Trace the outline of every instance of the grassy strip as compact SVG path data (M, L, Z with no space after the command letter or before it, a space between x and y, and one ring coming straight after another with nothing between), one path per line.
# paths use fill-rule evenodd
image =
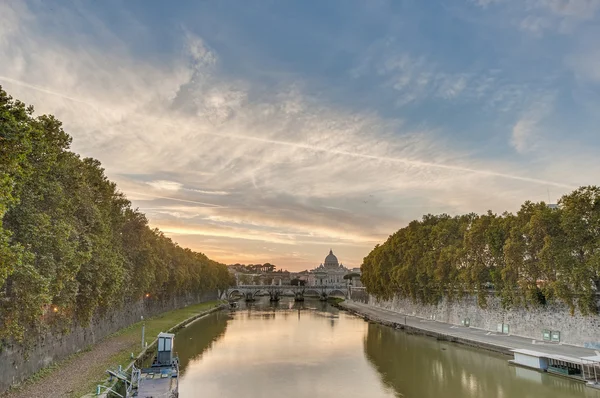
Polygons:
M83 383L73 392L72 397L80 397L95 390L96 386L99 384L109 385L107 383L106 370L110 368L115 369L120 365L125 369L132 361L131 356L132 352L136 358L141 349L141 335L143 322L140 321L109 336L108 339L119 339L125 343L126 347L110 356L107 360L97 364L93 369L94 378ZM160 332L165 332L184 321L223 304L223 301L212 301L189 306L180 309L164 313L152 318L145 319L145 339L149 345L154 341Z
M335 306L339 305L340 303L344 301L344 299L339 297L328 297L327 300L327 302Z

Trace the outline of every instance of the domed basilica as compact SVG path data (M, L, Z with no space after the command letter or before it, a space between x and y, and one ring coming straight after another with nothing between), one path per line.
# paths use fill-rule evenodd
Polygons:
M351 272L350 270L339 263L337 258L333 253L331 249L323 263L309 272L308 285L311 286L341 284L345 284L344 276Z

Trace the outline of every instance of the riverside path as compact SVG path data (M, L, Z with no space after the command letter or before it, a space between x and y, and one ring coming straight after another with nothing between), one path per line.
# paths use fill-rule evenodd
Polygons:
M512 335L508 335L470 327L461 326L415 317L353 301L346 301L339 303L341 307L366 317L374 321L432 336L511 355L510 349L526 349L540 351L544 353L574 357L594 356L598 354L595 350L577 346L555 343L549 343L529 338Z

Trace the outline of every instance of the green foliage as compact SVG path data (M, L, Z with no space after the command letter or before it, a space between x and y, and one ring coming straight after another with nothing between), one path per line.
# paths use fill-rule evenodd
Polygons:
M33 117L33 108L13 99L0 88L0 339L12 338L21 341L26 331L30 333L52 326L66 330L75 322L86 324L94 316L149 295L154 298L165 299L180 295L227 288L232 282L232 277L225 266L210 260L204 255L180 247L156 229L149 228L147 220L106 177L99 161L87 158L83 159L69 150L72 138L63 131L61 122L51 116Z
M420 221L414 221L391 236L384 244L376 246L364 260L362 267L362 280L368 292L379 298L388 299L397 294L423 303L436 304L444 295L451 299L466 293L476 295L480 306L485 308L489 292L499 296L504 307L535 305L544 305L549 301L558 299L569 305L573 311L577 308L584 314L597 313L598 294L600 290L600 188L591 186L581 188L563 197L555 209L543 203L525 202L516 215L508 213L497 215L490 212L483 215L471 214L453 217L444 214L439 216L427 215Z
M272 264L268 263L262 264L249 264L247 265L237 263L229 266L239 272L246 273L257 273L276 272L276 266ZM280 273L283 270L279 270Z

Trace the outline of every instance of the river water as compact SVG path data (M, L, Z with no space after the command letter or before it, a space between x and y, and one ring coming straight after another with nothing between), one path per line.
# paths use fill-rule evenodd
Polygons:
M180 397L227 398L282 397L289 398L352 397L371 398L386 397L433 398L600 398L600 393L573 381L508 365L506 357L426 337L409 335L391 328L368 322L317 300L295 303L289 298L273 305L264 299L231 312L215 313L199 320L178 333L175 344L181 363Z

